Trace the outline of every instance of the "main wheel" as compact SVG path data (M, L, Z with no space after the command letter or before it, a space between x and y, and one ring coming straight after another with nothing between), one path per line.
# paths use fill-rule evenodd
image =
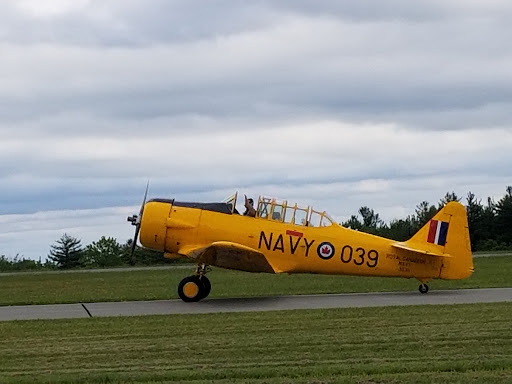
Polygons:
M419 292L423 294L426 294L429 290L429 288L427 284L420 284L419 288Z
M190 276L183 279L178 286L178 294L181 299L185 302L196 302L202 299L204 294L204 285L200 280L198 276Z
M211 290L211 285L210 280L205 276L207 275L204 275L199 278L203 286L202 298L206 298L209 294Z

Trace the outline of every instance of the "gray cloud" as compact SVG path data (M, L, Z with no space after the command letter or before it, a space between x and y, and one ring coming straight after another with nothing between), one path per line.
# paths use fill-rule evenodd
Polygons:
M509 48L511 5L504 1L483 2L477 1L382 2L293 1L248 3L228 1L44 1L0 2L0 217L21 215L21 221L35 214L54 218L54 231L64 230L71 224L58 218L60 210L78 211L97 210L136 205L149 178L153 195L191 199L219 200L237 189L253 194L264 193L314 204L341 218L351 215L362 205L370 205L388 219L411 212L421 200L437 201L447 191L499 197L511 180L512 53ZM0 234L0 254L7 235L11 245L23 236L24 227L17 227L17 234Z
M27 47L5 47L4 76L10 85L4 89L2 115L6 120L35 119L40 116L52 116L71 111L94 114L106 119L123 118L144 120L158 116L179 116L192 114L217 117L254 115L257 119L281 118L287 114L303 118L310 116L339 118L360 121L368 120L401 122L413 126L432 129L424 120L426 113L458 113L449 127L443 126L441 119L437 121L443 128L464 128L472 125L473 117L480 121L485 110L510 106L511 77L509 71L511 60L506 37L511 32L508 24L461 18L440 22L411 23L404 20L357 24L339 19L298 16L255 30L246 30L236 34L189 42L183 41L129 48L123 47L69 45L61 41ZM509 117L502 113L502 121L494 117L498 124L509 124ZM460 119L470 111L472 119Z
M408 177L437 175L449 178L456 173L470 177L489 174L508 175L511 157L509 149L512 144L511 130L497 129L489 131L413 131L390 125L350 125L327 121L242 130L205 130L200 133L176 135L172 134L125 140L100 136L61 139L55 142L53 138L40 139L30 145L21 139L5 143L5 148L23 148L31 155L26 164L16 166L8 153L2 163L7 165L5 184L10 186L12 193L4 193L6 204L3 208L12 210L20 199L34 202L24 204L34 210L34 205L46 209L82 207L95 208L118 201L127 202L137 197L145 179L151 178L157 191L164 191L163 186L168 185L167 193L179 193L187 190L204 192L227 187L289 184L301 189L303 185L314 183L324 185L331 183L383 178L392 179Z

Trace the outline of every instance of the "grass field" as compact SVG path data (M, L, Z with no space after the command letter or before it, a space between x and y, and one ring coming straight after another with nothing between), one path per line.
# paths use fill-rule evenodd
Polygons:
M512 303L497 304L312 310L273 312L79 319L75 320L2 322L0 328L0 383L117 383L121 382L156 383L173 381L182 382L239 383L250 382L267 383L511 383L512 378Z
M177 285L182 278L194 271L191 265L191 269L172 269L104 272L20 274L0 276L0 305L35 304L66 303L108 301L146 300L177 298ZM375 278L348 276L251 274L242 272L214 269L208 276L212 283L212 291L210 297L229 297L262 296L293 294L313 294L329 293L416 290L419 282L412 279L384 278ZM431 289L447 289L493 287L512 287L512 257L482 257L474 260L475 272L469 279L458 281L447 281L435 280L430 283Z

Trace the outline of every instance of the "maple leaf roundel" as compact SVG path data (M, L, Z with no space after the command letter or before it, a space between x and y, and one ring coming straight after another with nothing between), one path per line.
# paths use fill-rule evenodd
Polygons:
M327 260L333 257L335 253L335 249L333 245L329 242L323 242L318 245L317 249L317 253L319 257L325 260Z

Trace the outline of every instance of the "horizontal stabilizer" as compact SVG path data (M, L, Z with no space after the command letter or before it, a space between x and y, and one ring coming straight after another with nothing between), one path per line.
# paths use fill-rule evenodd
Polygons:
M395 243L391 245L395 248L402 249L407 251L429 256L440 257L450 258L453 257L447 254L439 253L428 250L424 250L413 248L408 246L403 243Z

